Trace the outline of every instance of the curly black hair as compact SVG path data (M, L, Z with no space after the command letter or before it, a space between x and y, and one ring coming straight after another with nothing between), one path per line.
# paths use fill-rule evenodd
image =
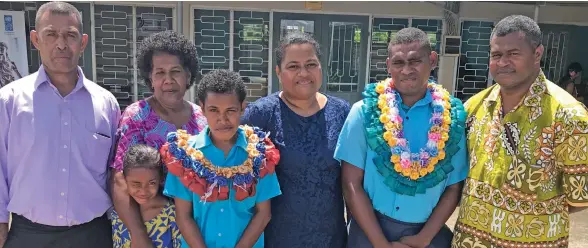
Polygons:
M126 152L123 161L123 174L127 174L129 169L142 168L157 170L162 176L163 170L160 154L158 150L150 146L142 144L138 144L130 147Z
M203 76L198 85L197 92L197 96L200 102L204 105L208 92L219 93L235 93L238 97L241 104L246 99L246 92L244 82L238 73L229 70L221 69L215 69L203 75Z
M319 59L321 56L321 52L319 43L309 34L304 32L298 31L294 31L285 35L280 41L279 46L275 49L276 57L276 62L277 66L281 67L282 61L285 55L286 50L290 45L301 44L310 44L313 48L316 55Z
M150 79L150 75L152 71L152 63L153 55L157 52L162 52L177 56L186 71L189 71L191 76L187 84L187 88L190 88L194 83L199 70L196 46L183 35L171 30L156 33L144 39L137 51L137 66L139 70L139 74L149 89L152 90L152 83Z

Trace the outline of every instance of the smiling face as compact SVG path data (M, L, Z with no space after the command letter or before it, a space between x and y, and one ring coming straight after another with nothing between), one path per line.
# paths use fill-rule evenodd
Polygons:
M308 99L315 96L322 84L322 69L319 59L313 46L307 42L303 44L292 44L285 48L284 56L281 65L276 66L276 72L283 87L283 91L292 97L299 99Z
M161 52L157 53L154 53L152 57L152 69L150 78L153 89L153 94L157 100L167 106L177 106L183 102L183 98L187 89L188 82L190 78L190 73L184 69L178 56L173 55L166 53Z
M390 46L389 57L386 61L389 73L390 73L396 89L402 96L417 96L423 94L426 90L431 70L436 66L437 60L437 54L427 49L419 42L413 42L406 44L398 44Z
M527 83L533 81L536 74L539 69L541 56L543 52L542 44L534 48L526 38L524 33L520 32L514 32L501 37L497 36L493 36L490 42L490 64L489 66L490 72L496 82L502 87L508 89L514 89L519 87L528 86Z
M149 168L134 168L124 172L125 179L128 186L128 191L131 196L137 203L141 205L146 204L157 197L159 188L161 181L161 174L158 170Z
M39 24L35 30L31 31L31 40L33 44L39 52L43 65L47 71L58 73L68 73L77 70L78 63L79 59L87 44L88 36L81 33L79 20L73 15L66 15L52 14L49 10L40 17Z

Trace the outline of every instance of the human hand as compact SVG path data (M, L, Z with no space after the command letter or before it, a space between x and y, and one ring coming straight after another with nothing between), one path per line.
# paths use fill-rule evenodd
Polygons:
M131 248L155 248L150 238L148 237L132 237L131 244Z
M412 248L424 248L430 245L430 241L425 238L424 238L417 234L418 235L406 236L400 239L400 242Z
M4 247L4 245L7 239L8 229L8 223L0 223L0 247Z
M389 248L412 248L412 247L403 243L399 242L390 242L392 243L388 243L390 244Z

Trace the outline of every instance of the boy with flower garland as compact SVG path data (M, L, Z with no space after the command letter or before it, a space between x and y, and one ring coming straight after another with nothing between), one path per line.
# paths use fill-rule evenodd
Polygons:
M182 247L264 247L263 232L270 219L271 213L270 199L282 194L274 171L279 159L279 152L268 138L269 134L255 127L239 126L240 118L245 108L245 99L246 95L244 83L237 73L226 70L214 70L203 76L198 86L197 94L204 115L207 119L208 125L199 135L191 136L182 130L168 135L168 141L161 149L162 158L168 169L168 175L163 193L174 198L176 206L176 221L183 236Z
M389 56L386 62L391 78L365 86L364 100L354 104L342 129L334 156L342 162L343 189L347 205L352 214L349 230L348 247L410 247L414 248L435 247L450 247L452 233L445 224L457 206L461 192L462 182L467 176L468 168L464 129L466 113L460 100L454 98L440 85L429 80L431 70L436 66L437 55L432 49L427 35L421 30L414 28L406 28L399 31L391 40L388 48Z

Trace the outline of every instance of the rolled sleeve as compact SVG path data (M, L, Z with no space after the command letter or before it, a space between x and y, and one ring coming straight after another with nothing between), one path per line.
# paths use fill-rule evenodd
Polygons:
M365 169L366 160L368 148L365 132L363 115L362 110L363 102L360 101L354 104L351 109L344 124L335 149L334 158L339 161L344 161L353 165L361 169Z
M168 173L166 179L163 193L167 196L172 198L176 197L186 201L192 202L193 200L193 195L191 191L182 184L178 177L170 173Z
M455 155L451 159L451 163L454 169L449 175L447 183L448 186L458 183L466 179L469 171L468 157L466 143L466 136L464 131L458 145L459 149Z
M281 191L276 173L271 173L273 174L268 174L264 177L260 179L256 187L256 191L258 192L258 195L256 199L256 203L264 202L265 201L275 197L281 195Z
M5 92L0 91L0 122L3 125L0 125L0 223L8 223L9 218L9 214L7 208L9 200L8 191L7 168L8 154L8 136L10 119L9 114L8 102Z

